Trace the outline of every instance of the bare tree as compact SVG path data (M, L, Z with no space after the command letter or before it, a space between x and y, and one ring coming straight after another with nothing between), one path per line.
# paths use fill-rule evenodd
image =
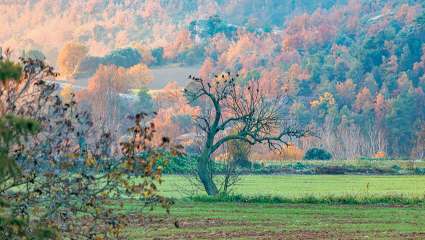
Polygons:
M425 123L421 123L419 127L420 128L416 135L416 140L412 150L411 157L410 166L412 170L415 170L416 168L416 160L424 159L425 157Z
M204 133L205 141L198 159L198 175L206 191L210 195L216 195L219 191L213 179L213 171L211 167L212 160L211 155L227 142L236 140L246 142L252 145L259 143L265 143L271 148L276 148L286 144L288 139L294 137L298 138L307 135L308 131L289 126L289 124L282 119L279 113L279 106L282 102L282 98L267 99L260 89L258 82L251 82L245 87L236 86L235 79L239 75L233 76L229 72L216 77L211 81L207 81L200 78L189 76L192 80L188 88L184 90L186 96L190 103L195 103L199 101L203 101L203 111L195 120L197 127ZM236 131L229 131L232 129L236 129Z
M340 151L339 151L338 155L342 157L342 159L352 160L356 159L362 155L363 150L365 147L365 142L358 126L352 123L350 124L343 122L336 128L336 136L335 141L336 139L335 145L339 146Z
M318 142L315 141L313 144L314 147L320 147L326 149L331 152L334 159L340 159L353 160L358 158L363 155L368 153L369 149L371 148L369 143L366 138L361 132L360 128L356 124L348 122L344 118L339 124L335 124L335 115L328 114L325 119L323 126L319 131L320 141Z
M368 124L366 129L366 136L365 136L367 148L366 153L366 155L371 156L372 156L378 152L387 152L386 149L387 143L385 137L384 131L375 124Z

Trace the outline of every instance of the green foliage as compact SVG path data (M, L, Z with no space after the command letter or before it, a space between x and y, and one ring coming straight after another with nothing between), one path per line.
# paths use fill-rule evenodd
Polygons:
M40 60L44 61L46 58L44 54L40 51L35 49L32 49L27 52L25 52L25 57L28 58Z
M310 148L305 154L304 159L307 160L330 160L332 157L331 153L323 149L315 148Z
M183 156L179 156L173 157L168 160L167 164L163 164L161 163L165 160L162 160L158 163L161 165L165 165L163 172L166 174L193 174L196 170L197 165L196 162L196 156L185 155Z
M33 135L39 131L39 124L35 121L12 115L6 115L0 119L0 187L8 177L16 177L20 169L16 162L15 158L11 152L11 147L18 145L25 141L28 135ZM0 210L2 210L0 217L0 239L15 239L16 236L25 239L31 238L35 240L50 239L56 239L57 235L53 230L45 226L37 225L30 225L26 219L12 215L8 212L13 207L0 196ZM29 232L29 226L31 230Z
M317 160L308 160L295 163L291 162L279 164L267 164L251 163L237 167L236 171L240 174L247 175L247 174L262 175L287 174L321 175L348 175L352 174L401 175L409 175L414 174L421 175L425 175L425 165L416 166L413 170L408 164L409 161L403 160L398 161L377 159L372 158L370 159L363 158L360 160L355 161ZM193 174L196 170L196 156L184 155L186 156L172 157L164 168L164 173L169 174ZM212 166L215 173L221 175L226 173L226 167L223 162L213 161Z
M148 113L155 111L155 104L151 96L148 92L148 89L146 88L141 88L137 93L137 102L136 106L137 110L138 111L142 110Z
M19 80L21 76L22 71L22 67L20 64L7 60L0 60L0 81L15 80Z
M96 71L100 64L101 66L103 57L86 56L88 57L83 58L79 64L75 74L75 77L80 77L78 78L85 77L89 77L93 75Z
M165 165L165 160L161 160L157 163L164 166L163 173L167 174L190 175L196 173L197 169L197 161L198 155L193 155L187 154L185 155L172 157L168 156ZM211 167L214 173L219 174L226 174L226 166L223 162L213 161L211 163Z
M84 57L80 62L76 71L75 77L83 78L92 76L96 71L100 65L114 65L120 67L129 68L141 62L142 57L138 50L131 48L125 48L121 49L117 49L113 51L102 57L88 56Z
M15 144L20 144L23 138L29 135L34 134L39 130L39 126L37 122L20 117L15 116L11 114L7 114L0 117L0 179L1 179L15 173L18 170L14 159L10 157L10 148ZM19 63L15 63L11 61L7 60L0 60L0 81L4 82L18 80L20 79L22 72L22 67Z
M102 58L102 64L107 65L111 64L114 65L121 67L128 68L137 64L141 61L142 57L137 49L131 48L124 48L122 49L118 49L111 52Z
M293 164L294 169L298 170L302 170L306 168L307 166L304 164L300 162L297 162L294 166Z
M0 239L29 239L33 240L60 239L58 232L49 228L44 225L39 225L33 226L29 231L28 226L28 222L24 219L16 217L6 217L0 216Z
M392 205L396 204L407 205L412 205L425 204L425 197L407 197L401 194L392 194L394 195L378 196L358 196L354 195L332 196L333 195L325 196L311 195L291 198L275 196L255 196L233 195L224 195L210 196L200 195L189 197L190 200L201 202L223 202L246 203L271 203L278 204L276 203L297 204L339 204L357 205L376 204L383 205L381 204Z
M386 118L386 125L389 131L388 133L388 137L390 144L395 147L390 149L389 148L391 156L392 155L403 157L409 156L411 147L412 147L415 135L414 128L417 117L418 111L417 106L415 102L415 98L411 95L407 93L403 93L394 100L391 105L391 109ZM396 145L400 142L404 143L398 146Z
M0 179L1 179L10 175L14 175L18 169L18 168L14 159L10 157L11 147L16 144L21 144L25 139L28 135L33 135L39 131L39 124L35 121L20 117L8 114L0 119Z
M164 62L164 48L162 47L158 47L160 48L156 48L151 51L152 56L154 59L154 60L153 64L156 65L162 65Z
M224 21L217 15L213 15L215 16L211 16L207 19L197 20L195 20L190 23L188 28L190 32L193 37L197 36L201 38L202 39L208 39L214 36L219 33L223 33L227 38L232 39L235 37L236 32L237 28L235 26L228 24Z
M28 136L37 133L41 127L36 121L10 114L7 114L0 117L0 187L6 178L16 176L20 169L16 162L15 156L13 156L12 149L13 146L18 146L24 141L26 141ZM30 238L35 240L40 239L55 239L55 233L45 226L31 226L31 232L28 231L29 224L27 220L16 216L10 215L10 204L0 196L0 208L1 212L0 219L0 239L14 239L17 237L24 239ZM7 81L20 80L22 69L21 65L7 60L5 61L0 61L0 80L3 82Z
M199 46L195 46L182 52L179 52L175 60L180 63L183 63L187 65L195 65L203 61L205 57L205 52L203 47Z

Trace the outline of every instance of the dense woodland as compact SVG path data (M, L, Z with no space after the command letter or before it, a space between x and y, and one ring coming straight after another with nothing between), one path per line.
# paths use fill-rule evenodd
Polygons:
M77 92L78 98L99 117L108 115L107 124L120 128L119 119L133 110L125 100L108 97L105 93L137 95L137 99L132 101L132 105L159 112L155 119L161 132L178 139L196 134L196 128L191 120L203 107L188 104L178 85L171 83L157 95L142 87L152 79L148 68L165 66L170 64L201 65L199 73L200 78L213 79L215 74L229 71L239 73L238 83L242 86L253 80L258 82L268 97L285 96L285 105L280 109L281 115L315 131L315 136L293 141L292 149L286 158L300 158L303 152L313 147L325 148L337 159L352 159L361 157L424 158L425 130L425 19L423 3L416 1L338 1L334 0L309 2L303 1L257 1L247 0L201 1L45 1L20 2L0 9L9 13L1 14L2 22L0 37L3 46L13 46L17 52L24 50L27 56L37 56L57 65L63 79L84 79L88 87ZM283 158L282 153L275 153L258 146L253 155L266 151L268 156L257 154L269 159ZM95 99L96 105L91 101L84 103L84 99Z

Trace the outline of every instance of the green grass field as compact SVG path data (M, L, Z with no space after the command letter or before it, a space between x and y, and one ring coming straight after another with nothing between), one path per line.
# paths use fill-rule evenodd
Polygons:
M363 196L369 196L404 195L407 197L425 197L425 176L374 176L352 175L287 175L283 176L277 175L249 175L247 176L241 176L241 180L234 189L233 193L248 196L264 196L264 195L285 197L322 196L342 196L346 195ZM165 176L163 184L159 187L162 194L169 197L180 198L193 195L204 194L201 188L192 184L185 176Z
M188 200L190 194L203 194L200 192L192 191L193 187L185 177L179 176L165 176L161 188L163 194L177 199L168 216L163 209L157 208L149 214L148 228L142 228L136 224L128 227L129 239L425 239L425 206L421 204L406 205L392 204L301 204L267 203L209 202L200 202ZM350 195L373 196L403 195L408 198L413 197L424 197L425 191L425 176L330 176L326 175L316 176L295 176L244 176L234 192L246 196L263 196L267 195L287 197L314 196L341 196ZM134 201L125 206L129 211L138 205Z

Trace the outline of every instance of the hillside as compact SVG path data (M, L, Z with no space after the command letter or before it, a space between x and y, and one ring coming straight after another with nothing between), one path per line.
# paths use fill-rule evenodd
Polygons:
M187 0L183 1L177 0L150 0L114 1L92 0L88 1L80 0L71 1L65 0L45 0L39 1L26 0L22 1L8 1L0 3L0 42L4 46L11 46L15 48L36 49L42 50L49 60L54 64L58 53L66 42L73 41L80 42L88 46L92 55L102 55L114 49L142 42L150 47L164 46L173 41L176 32L186 28L191 21L217 15L232 24L261 28L266 27L282 26L288 17L306 11L311 12L319 7L330 8L337 3L345 3L346 0L309 1L292 0L289 5L286 1L271 0Z
M241 76L237 84L244 85L251 81L258 81L263 91L270 97L285 95L288 103L281 109L281 114L295 119L298 124L315 129L320 138L319 142L306 139L296 142L297 146L304 150L315 146L327 149L337 158L350 159L365 156L371 157L380 152L389 157L421 157L424 153L425 121L425 19L423 3L412 0L371 1L349 0L304 1L252 0L223 0L211 1L199 0L181 1L173 0L151 1L20 1L15 4L0 5L0 46L12 46L18 50L40 49L50 62L55 63L66 42L78 43L83 54L70 72L76 79L92 79L100 65L111 64L127 69L138 64L144 64L150 68L154 78L147 86L155 89L163 87L173 79L182 84L184 75L193 74L194 66L200 65L199 76L207 79L223 71L239 72ZM187 109L180 106L162 103L158 105L174 108ZM181 65L180 69L163 69L170 64L174 66ZM140 74L147 75L148 69L142 65ZM186 110L173 115L186 115L191 113ZM184 98L172 103L184 104ZM169 123L179 125L178 120Z

